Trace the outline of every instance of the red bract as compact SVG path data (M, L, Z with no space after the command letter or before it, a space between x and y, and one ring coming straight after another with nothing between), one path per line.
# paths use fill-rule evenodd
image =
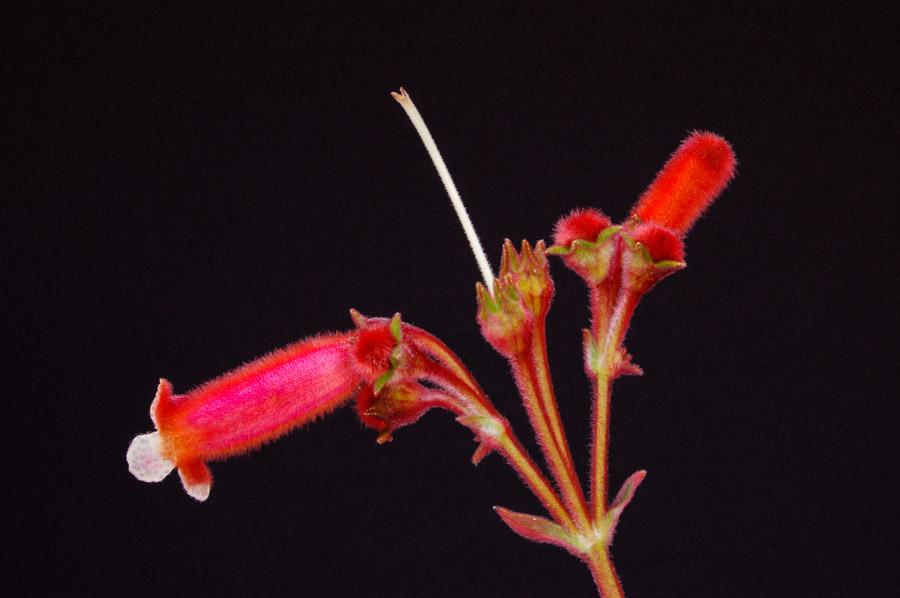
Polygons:
M679 235L684 236L700 216L734 176L736 161L733 151L726 140L710 132L693 132L678 148L642 196L631 214L643 221L653 222L670 229Z

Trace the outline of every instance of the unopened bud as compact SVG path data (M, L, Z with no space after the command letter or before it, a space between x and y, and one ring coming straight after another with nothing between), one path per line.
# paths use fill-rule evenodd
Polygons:
M691 134L674 153L639 200L632 212L632 217L644 222L653 222L670 229L680 236L684 236L700 216L734 176L736 161L731 147L725 139L712 133L699 131Z

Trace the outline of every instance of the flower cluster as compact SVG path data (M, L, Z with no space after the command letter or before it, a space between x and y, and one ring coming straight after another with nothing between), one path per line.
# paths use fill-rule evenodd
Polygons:
M611 377L641 373L619 349L634 309L642 297L664 278L685 267L684 236L734 175L736 162L730 146L723 138L708 132L694 132L682 143L635 205L628 219L623 224L615 225L597 209L577 209L556 223L553 246L546 253L560 255L564 263L584 280L589 287L592 318L591 330L585 332L585 366L591 377L603 370Z
M494 451L504 457L546 509L549 518L494 507L503 522L524 538L562 547L586 562L603 597L624 595L608 552L619 518L647 473L641 469L627 478L612 501L608 500L607 477L609 410L612 382L621 375L641 373L622 344L636 305L660 280L685 267L684 236L734 175L735 158L727 141L709 132L695 132L681 144L623 222L616 225L598 209L577 209L561 219L554 230L554 246L524 241L518 251L508 239L503 245L499 275L494 279L483 254L479 260L486 282L476 284L477 320L484 338L509 364L550 475L544 475L462 361L435 335L402 321L399 313L390 318L371 318L351 309L352 330L308 338L273 352L178 396L168 381L161 379L149 413L157 430L135 437L126 454L129 469L140 481L159 482L176 468L187 493L199 501L208 499L213 478L206 463L251 450L345 404L354 402L360 422L376 431L378 444L390 441L397 429L415 422L435 406L450 412L473 432L479 445L471 460L476 463ZM556 255L585 281L589 289L591 321L584 333L584 365L594 389L589 493L582 489L557 405L547 353L545 323L555 292L546 255ZM474 248L481 249L438 151L407 93L394 94L407 111L433 157Z

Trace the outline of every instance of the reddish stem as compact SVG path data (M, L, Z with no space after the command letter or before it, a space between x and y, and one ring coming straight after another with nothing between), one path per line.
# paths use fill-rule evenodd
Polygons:
M562 423L553 387L546 347L546 334L543 320L535 323L531 344L526 355L522 355L512 360L513 372L541 449L569 512L583 530L590 528L587 504L584 493L575 470L570 448Z
M587 556L586 561L591 573L601 598L624 598L624 591L615 569L614 565L605 546L595 547Z

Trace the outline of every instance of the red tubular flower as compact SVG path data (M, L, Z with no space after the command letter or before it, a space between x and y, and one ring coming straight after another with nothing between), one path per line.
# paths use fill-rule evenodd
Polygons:
M703 212L721 192L734 175L736 163L734 153L726 140L712 133L697 131L685 139L638 201L631 214L641 221L656 223L670 229L680 236L684 236Z
M236 369L198 387L185 395L173 395L171 383L161 379L150 413L158 431L137 436L130 445L126 456L131 473L142 481L159 482L176 467L185 489L195 499L202 501L208 497L213 477L205 463L251 450L349 401L365 377L364 372L373 368L372 360L361 362L354 353L354 333L343 333L315 337L297 342Z

